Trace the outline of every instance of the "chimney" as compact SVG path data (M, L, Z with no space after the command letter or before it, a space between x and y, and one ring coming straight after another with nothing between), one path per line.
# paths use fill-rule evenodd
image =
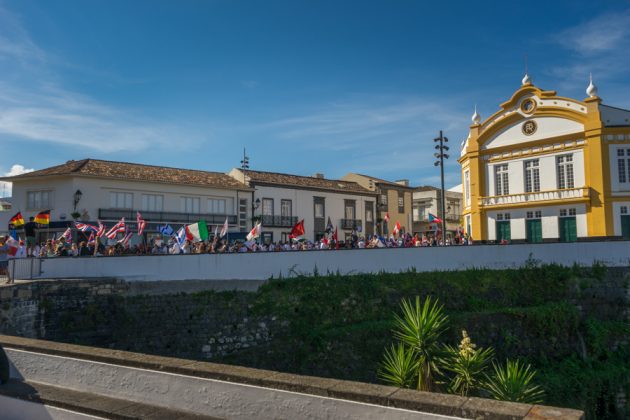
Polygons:
M396 180L395 183L401 185L408 187L409 185L409 180L407 179L404 179L400 180Z
M312 176L315 178L322 179L324 179L324 174L322 173L316 173Z

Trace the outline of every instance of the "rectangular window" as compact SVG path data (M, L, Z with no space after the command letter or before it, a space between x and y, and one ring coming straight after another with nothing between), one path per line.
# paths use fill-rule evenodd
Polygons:
M247 228L247 220L248 204L248 200L246 199L239 199L239 227L241 231L245 231Z
M163 210L163 195L146 194L142 194L142 204L141 208L143 211L162 212Z
M628 214L628 207L626 206L621 206L620 209L620 214L624 214L622 215Z
M324 218L324 205L325 204L317 202L319 203L315 203L314 208L315 218Z
M281 199L281 217L286 218L290 218L292 215L292 201L283 199L282 201Z
M366 209L366 222L373 222L373 211L371 207L371 203L367 203L365 204L370 204L370 207Z
M264 197L262 204L262 215L267 216L273 216L274 212L274 203L273 199L265 198Z
M404 213L404 192L400 192L399 190L398 195L398 212L400 213Z
M110 207L117 209L133 209L133 194L124 192L110 192Z
M183 213L192 214L200 214L200 198L196 197L181 197L181 209Z
M525 172L525 192L536 192L540 191L539 159L535 159L533 160L529 160L524 162Z
M382 192L380 196L380 200L382 204L387 205L388 203L388 197L386 192Z
M568 208L568 212L569 216L576 216L576 209L574 208L570 208L569 210Z
M617 159L618 183L625 183L630 182L630 149L619 148L617 151Z
M353 220L355 219L355 202L351 200L345 200L345 210L344 214L346 219Z
M222 215L227 213L226 208L227 199L208 199L208 212L211 214L218 214Z
M508 164L500 164L494 166L495 172L495 195L499 196L500 195L509 195L508 168Z
M573 163L572 155L564 155L556 157L557 167L557 177L558 189L565 189L574 188L574 184Z
M496 220L502 221L503 219L503 215L502 213L498 213L496 217Z
M559 212L559 216L562 217L566 217L567 215L567 210L565 209L560 209Z
M31 192L27 192L27 209L50 209L52 206L52 191L33 191Z
M464 175L465 204L467 208L470 206L470 172L465 170Z

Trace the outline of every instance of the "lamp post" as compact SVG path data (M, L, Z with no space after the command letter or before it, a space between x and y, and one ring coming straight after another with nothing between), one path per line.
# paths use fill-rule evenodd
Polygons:
M441 186L441 195L440 204L442 231L442 244L446 246L446 231L445 198L444 175L444 159L448 159L449 155L444 152L449 150L448 146L443 143L448 143L448 138L444 136L442 130L440 131L439 137L434 139L435 144L436 142L435 148L437 151L434 155L437 160L434 162L434 166L440 166Z
M78 190L74 193L74 210L76 213L76 209L78 204L81 199L82 195L82 191Z

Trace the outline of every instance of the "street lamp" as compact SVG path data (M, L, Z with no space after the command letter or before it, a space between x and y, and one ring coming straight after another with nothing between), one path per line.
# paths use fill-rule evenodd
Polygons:
M74 211L76 211L77 205L81 199L82 195L82 192L79 190L77 190L74 194Z
M441 186L441 195L440 204L442 227L442 242L444 246L446 243L446 225L445 221L446 217L445 212L445 198L444 175L444 159L448 159L449 155L444 152L449 150L449 146L445 145L449 140L443 134L442 129L440 132L439 137L434 139L435 144L436 142L435 148L437 151L434 155L437 160L434 162L434 166L440 166Z

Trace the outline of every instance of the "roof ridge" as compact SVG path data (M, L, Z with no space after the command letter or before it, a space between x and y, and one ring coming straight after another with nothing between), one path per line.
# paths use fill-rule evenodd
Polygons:
M121 161L117 161L102 159L87 158L80 160L86 163L90 161L107 163L132 165L163 169L171 169L185 171L191 171L208 173L215 174L220 174L224 175L229 176L227 173L218 171L211 171L200 169L182 168L170 166L156 165L141 163ZM84 164L80 167L83 168Z
M339 182L350 183L359 185L358 182L339 179L323 178L318 178L313 176L293 174L281 172L270 171L250 170L246 170L246 172L254 172L266 174L272 174L297 177L311 179L315 179L327 181ZM236 169L242 170L240 167Z

